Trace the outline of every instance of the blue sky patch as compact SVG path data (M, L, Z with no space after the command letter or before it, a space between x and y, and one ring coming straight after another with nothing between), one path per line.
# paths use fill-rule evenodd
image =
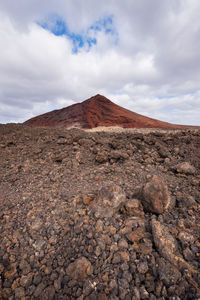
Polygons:
M67 25L67 23L61 17L56 15L51 15L53 16L48 17L46 21L38 22L36 23L40 26L46 30L48 30L57 36L65 36L72 41L73 45L73 47L72 51L74 54L78 53L81 48L86 47L87 51L89 51L93 46L97 44L97 38L95 37L97 33L101 31L105 33L110 35L115 36L115 42L117 41L118 37L117 32L115 29L113 22L113 17L111 16L106 17L98 20L88 28L85 30L79 33L80 32L72 32Z

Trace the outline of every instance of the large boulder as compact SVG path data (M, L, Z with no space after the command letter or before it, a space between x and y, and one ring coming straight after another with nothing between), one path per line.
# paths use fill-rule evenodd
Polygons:
M144 186L141 193L141 199L143 206L146 211L158 214L161 214L166 210L172 206L172 200L169 193L167 185L166 185L162 179L155 175L152 176L152 177Z
M77 280L82 280L86 279L90 274L91 276L92 270L92 266L90 262L87 258L83 257L81 257L77 259L72 263L70 264L69 265L66 270L67 275L69 275L72 279Z

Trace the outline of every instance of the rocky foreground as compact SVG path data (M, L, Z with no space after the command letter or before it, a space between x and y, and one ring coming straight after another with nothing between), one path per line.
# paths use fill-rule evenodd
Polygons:
M55 128L34 128L22 125L0 125L0 299L106 299L124 299L129 300L152 299L200 299L200 141L200 130L178 130L147 132L124 131L120 132L87 132L76 129L67 130Z

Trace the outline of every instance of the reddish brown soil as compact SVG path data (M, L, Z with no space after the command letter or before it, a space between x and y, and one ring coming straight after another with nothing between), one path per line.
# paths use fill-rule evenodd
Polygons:
M180 125L176 125L146 117L126 109L122 107L115 104L104 96L98 94L90 99L86 100L81 103L75 104L65 108L59 110L55 110L35 117L25 122L26 125L41 126L50 126L55 127L60 126L66 128L75 127L87 129L102 126L117 126L125 128L176 128L185 127Z

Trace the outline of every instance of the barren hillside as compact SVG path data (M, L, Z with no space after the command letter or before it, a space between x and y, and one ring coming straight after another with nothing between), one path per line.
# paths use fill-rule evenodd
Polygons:
M126 109L122 107L117 105L105 97L99 94L79 103L73 105L37 116L25 122L26 125L38 126L71 128L72 127L87 129L99 127L103 126L105 127L116 126L124 128L183 128L188 126L176 125L146 117Z

